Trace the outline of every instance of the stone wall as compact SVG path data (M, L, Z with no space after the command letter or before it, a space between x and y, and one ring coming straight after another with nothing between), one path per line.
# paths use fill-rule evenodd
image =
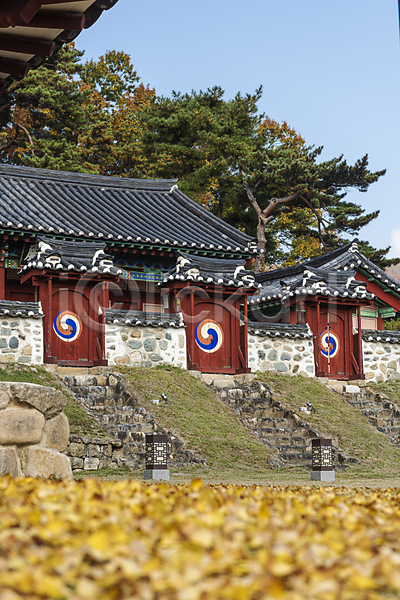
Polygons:
M362 335L363 341L363 355L365 379L370 382L382 382L395 379L400 379L400 332L380 331L368 331L364 330Z
M273 371L289 375L304 375L312 378L315 374L313 342L308 329L300 326L282 326L276 331L276 327L249 327L248 348L249 366L252 372L257 371ZM301 331L296 330L301 327Z
M109 366L120 365L151 367L160 364L167 364L186 369L186 336L184 327L164 327L120 324L106 324L106 355Z
M86 470L91 471L106 468L114 469L126 465L122 441L118 439L92 438L82 436L70 435L69 442L65 452L70 458L71 466L74 471Z
M43 363L43 327L41 318L25 317L8 317L4 314L0 316L0 363L39 364Z
M66 404L66 399L62 392L49 387L26 383L10 383L0 382L0 475L9 474L13 476L50 477L72 477L70 462L67 456L63 453L67 447L69 436L69 424L63 409Z

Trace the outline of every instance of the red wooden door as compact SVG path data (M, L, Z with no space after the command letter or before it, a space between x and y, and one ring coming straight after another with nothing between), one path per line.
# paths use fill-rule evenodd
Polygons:
M345 319L347 315L338 310L330 312L327 310L321 310L318 328L319 356L319 371L322 371L325 376L332 377L344 377L346 374L346 362L345 358L346 346L346 336Z
M49 339L48 349L49 347L48 357L51 362L57 362L58 364L76 366L92 366L101 362L103 357L103 336L100 325L98 312L93 309L89 300L90 290L81 291L53 285L51 308L51 316L47 328Z
M204 372L216 373L219 372L232 372L236 365L233 364L232 349L232 334L234 334L234 329L231 325L232 318L229 310L222 306L211 302L203 301L199 301L194 303L194 314L190 319L188 324L187 331L189 362L189 367Z

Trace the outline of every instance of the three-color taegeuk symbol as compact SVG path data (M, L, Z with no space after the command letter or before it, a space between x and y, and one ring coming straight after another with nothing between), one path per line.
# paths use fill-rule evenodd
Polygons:
M62 340L66 342L72 342L78 339L82 333L83 328L82 326L82 322L78 315L70 311L66 310L57 314L53 322L53 327L54 331L58 337Z
M326 329L320 335L320 348L322 355L328 358L332 358L336 356L339 350L340 344L338 336L330 330Z
M205 319L198 324L195 330L195 340L197 344L204 352L213 353L217 351L221 346L223 342L223 332L221 326L211 319Z

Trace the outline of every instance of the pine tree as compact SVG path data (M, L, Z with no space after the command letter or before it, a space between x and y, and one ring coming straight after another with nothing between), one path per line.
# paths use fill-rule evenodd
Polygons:
M321 148L309 147L301 136L285 122L279 123L259 113L257 105L262 93L261 88L245 96L238 94L231 100L225 100L223 90L218 86L204 92L185 94L174 93L172 98L155 97L143 115L146 120L146 128L143 139L145 152L154 166L156 176L169 178L177 177L184 192L235 226L256 237L262 251L255 264L255 271L264 270L267 264L289 264L312 257L333 249L358 233L360 229L378 216L379 210L368 214L358 205L344 200L349 187L364 192L384 174L384 170L374 173L369 171L367 155L350 166L342 156L320 163ZM374 252L383 267L387 249Z

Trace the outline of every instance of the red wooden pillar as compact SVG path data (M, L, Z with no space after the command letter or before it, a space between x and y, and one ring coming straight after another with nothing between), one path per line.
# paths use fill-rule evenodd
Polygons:
M345 362L345 373L348 378L351 374L351 355L353 351L353 346L352 323L352 310L347 310L344 314L344 318L345 346L344 348L345 352L344 356Z
M359 368L360 373L364 378L363 361L363 353L362 342L361 315L361 306L358 306L357 312L358 332L358 336L357 340L358 344L358 348Z
M248 308L247 295L244 300L244 329L243 350L244 354L245 366L248 367Z
M46 330L45 338L47 343L47 347L46 351L47 357L51 357L51 331L52 309L52 279L50 276L47 281L47 301L43 308L45 312Z
M320 304L321 303L317 302L316 310L317 314L316 319L316 328L315 335L316 333L317 342L314 346L315 350L315 362L316 376L320 370L320 334L319 336L320 328Z
M5 300L6 298L5 292L5 288L6 270L4 266L4 261L1 261L0 264L0 300Z

